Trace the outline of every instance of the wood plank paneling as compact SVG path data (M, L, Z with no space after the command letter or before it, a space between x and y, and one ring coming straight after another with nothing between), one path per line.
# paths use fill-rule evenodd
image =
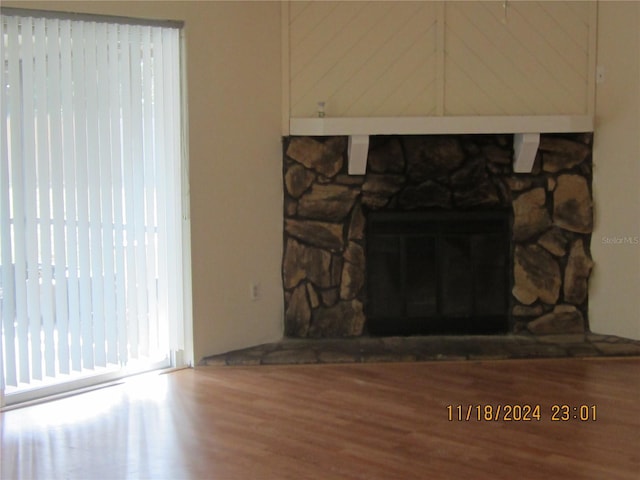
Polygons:
M284 90L289 94L290 116L295 117L316 117L318 101L324 101L327 116L337 117L463 115L577 115L590 113L593 101L594 38L595 28L594 2L559 2L510 1L506 3L499 1L457 2L296 2L289 3L288 27L289 86Z
M293 2L290 7L290 32L291 112L293 116L315 116L318 101L325 101L327 116L344 116L429 115L436 111L436 25L435 6L429 2Z
M502 2L451 2L446 4L446 40L445 68L446 88L445 113L453 115L476 114L519 114L524 115L558 113L587 114L589 63L589 9L594 7L587 2L570 7L562 2L508 2L505 12Z

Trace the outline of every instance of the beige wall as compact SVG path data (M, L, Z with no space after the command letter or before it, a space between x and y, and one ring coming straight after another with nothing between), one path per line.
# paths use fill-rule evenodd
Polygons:
M640 74L640 2L599 2L598 13L598 64L605 69L604 82L596 86L596 121L594 145L594 177L595 229L592 240L592 254L596 263L590 285L590 322L592 331L640 339ZM619 238L626 239L628 243L616 244Z
M184 20L187 45L188 104L191 199L194 336L194 355L196 362L204 356L282 338L282 292L280 272L282 241L281 120L281 53L280 2L16 2L4 1L3 6L121 15L137 17ZM250 282L260 282L261 297L257 302L250 299Z

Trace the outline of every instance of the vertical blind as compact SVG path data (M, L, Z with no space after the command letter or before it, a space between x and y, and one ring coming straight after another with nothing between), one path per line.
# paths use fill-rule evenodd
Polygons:
M2 316L1 358L3 387L113 364L123 366L134 360L166 358L170 349L182 349L181 323L183 310L182 281L182 169L179 28L107 21L2 13L2 126L0 180L0 308Z

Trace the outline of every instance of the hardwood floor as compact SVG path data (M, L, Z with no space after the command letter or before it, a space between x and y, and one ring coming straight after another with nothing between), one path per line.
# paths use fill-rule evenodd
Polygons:
M640 357L612 359L573 359L238 367L205 367L152 376L56 401L0 413L2 479L122 479L126 478L287 479L634 479L640 477ZM553 404L588 405L589 416L596 405L596 420L580 421L571 409L569 421L551 421ZM540 420L505 421L503 408L507 405L540 405ZM501 404L497 420L477 419L476 405L493 405L492 418ZM456 418L459 404L463 420L449 420L448 404Z

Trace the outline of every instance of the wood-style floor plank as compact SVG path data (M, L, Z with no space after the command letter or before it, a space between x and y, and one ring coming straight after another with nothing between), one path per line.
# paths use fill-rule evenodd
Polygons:
M226 368L206 367L143 377L100 390L0 414L2 479L121 479L125 478L218 479L479 479L638 479L640 470L640 357L613 359L574 359L465 362L238 367ZM449 421L446 405L507 405L541 405L541 421ZM597 421L551 422L552 404L597 405Z

